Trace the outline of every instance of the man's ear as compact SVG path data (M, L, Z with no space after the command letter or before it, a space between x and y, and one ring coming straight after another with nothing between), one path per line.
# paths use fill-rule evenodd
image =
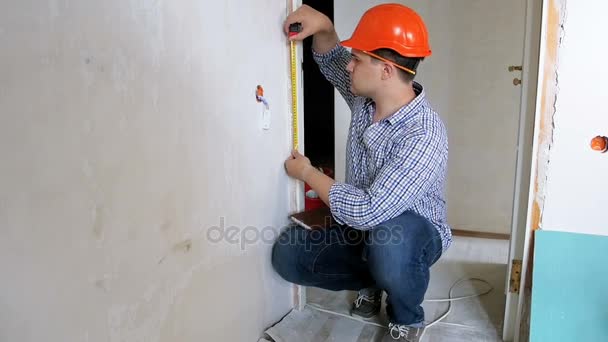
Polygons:
M389 63L383 62L382 65L382 79L388 79L396 76L397 72L396 68L391 64Z

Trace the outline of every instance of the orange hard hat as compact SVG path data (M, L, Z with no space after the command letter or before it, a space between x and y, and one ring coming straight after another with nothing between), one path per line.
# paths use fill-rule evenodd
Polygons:
M407 57L426 57L431 55L431 51L428 39L428 33L425 25L421 17L412 9L403 5L397 4L383 4L371 8L364 13L359 22L351 38L342 42L343 46L370 52L374 50L384 48L393 50L402 56Z

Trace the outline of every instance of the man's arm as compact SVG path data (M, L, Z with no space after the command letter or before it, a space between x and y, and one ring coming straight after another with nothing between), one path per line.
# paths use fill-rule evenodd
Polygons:
M447 142L441 132L433 132L409 138L390 162L382 168L376 178L368 189L360 189L351 185L340 183L336 183L331 186L329 193L330 208L335 219L340 223L359 229L368 229L397 216L414 205L444 173L444 168L447 161Z
M310 165L309 159L294 150L285 163L286 170L290 176L306 182L330 208L334 217L338 223L343 224L359 229L368 229L397 216L415 204L445 173L445 168L447 161L447 138L443 125L436 123L426 131L407 139L392 158L380 171L376 178L368 189L361 189L348 184L336 182L332 179Z
M349 51L341 45L335 45L334 48L327 53L321 54L316 51L313 51L313 58L317 63L321 72L328 81L337 89L344 99L351 110L352 111L357 97L351 92L351 81L347 66L352 57Z
M325 31L321 31L314 34L313 39L313 44L312 46L313 50L320 54L325 54L331 51L339 42L339 38L335 30L334 26L330 23L330 27Z
M329 198L328 198L330 189L335 182L334 180L318 170L310 164L310 160L295 150L294 150L289 158L285 162L285 168L289 176L293 177L310 185L312 189L316 192L324 203L329 206Z

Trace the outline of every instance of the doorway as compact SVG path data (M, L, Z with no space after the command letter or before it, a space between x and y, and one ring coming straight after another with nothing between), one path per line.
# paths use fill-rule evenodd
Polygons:
M303 89L304 113L304 148L306 156L310 159L312 165L326 169L332 174L335 167L335 131L334 120L335 116L334 99L334 88L321 73L313 58L312 49L312 36L303 41ZM326 15L333 21L334 15L334 5L333 0L304 0L303 4L308 5Z
M433 296L446 296L454 277L479 276L491 282L497 296L473 304L481 318L476 324L489 329L481 333L495 333L497 339L513 340L513 317L513 299L509 293L507 277L512 258L522 237L513 235L525 222L531 152L531 142L536 85L537 59L541 20L541 0L518 0L510 2L469 0L457 3L444 0L431 2L401 1L417 11L427 23L433 55L421 64L417 81L423 85L430 101L447 125L450 142L450 160L446 193L448 203L449 221L457 236L444 265L434 267L434 279L440 280L437 288L431 290ZM332 155L326 148L333 146L333 162L333 168L336 180L343 181L345 172L345 147L350 118L349 109L340 96L331 89L331 101L326 97L321 101L308 98L307 87L319 88L325 80L317 84L309 74L316 70L306 65L306 53L310 53L310 45L305 44L304 73L305 138L326 134L333 136L334 141L313 147L311 161L327 158ZM333 0L331 14L340 38L348 38L365 10L381 1L354 2L347 0ZM352 294L333 294L310 288L306 290L309 303L338 312L348 310ZM321 128L317 116L325 112L332 112L334 122ZM303 1L325 13L330 13L328 1ZM461 320L447 323L466 325ZM331 124L333 132L324 131ZM312 99L317 103L306 106Z

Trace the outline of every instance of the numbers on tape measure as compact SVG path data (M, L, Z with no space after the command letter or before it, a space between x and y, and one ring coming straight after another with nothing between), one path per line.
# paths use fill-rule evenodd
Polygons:
M297 54L296 43L292 40L290 43L290 69L291 75L292 109L292 129L293 145L293 149L298 150L299 146L298 127L298 110L297 77ZM289 27L289 37L296 35L302 31L302 23L292 23Z

